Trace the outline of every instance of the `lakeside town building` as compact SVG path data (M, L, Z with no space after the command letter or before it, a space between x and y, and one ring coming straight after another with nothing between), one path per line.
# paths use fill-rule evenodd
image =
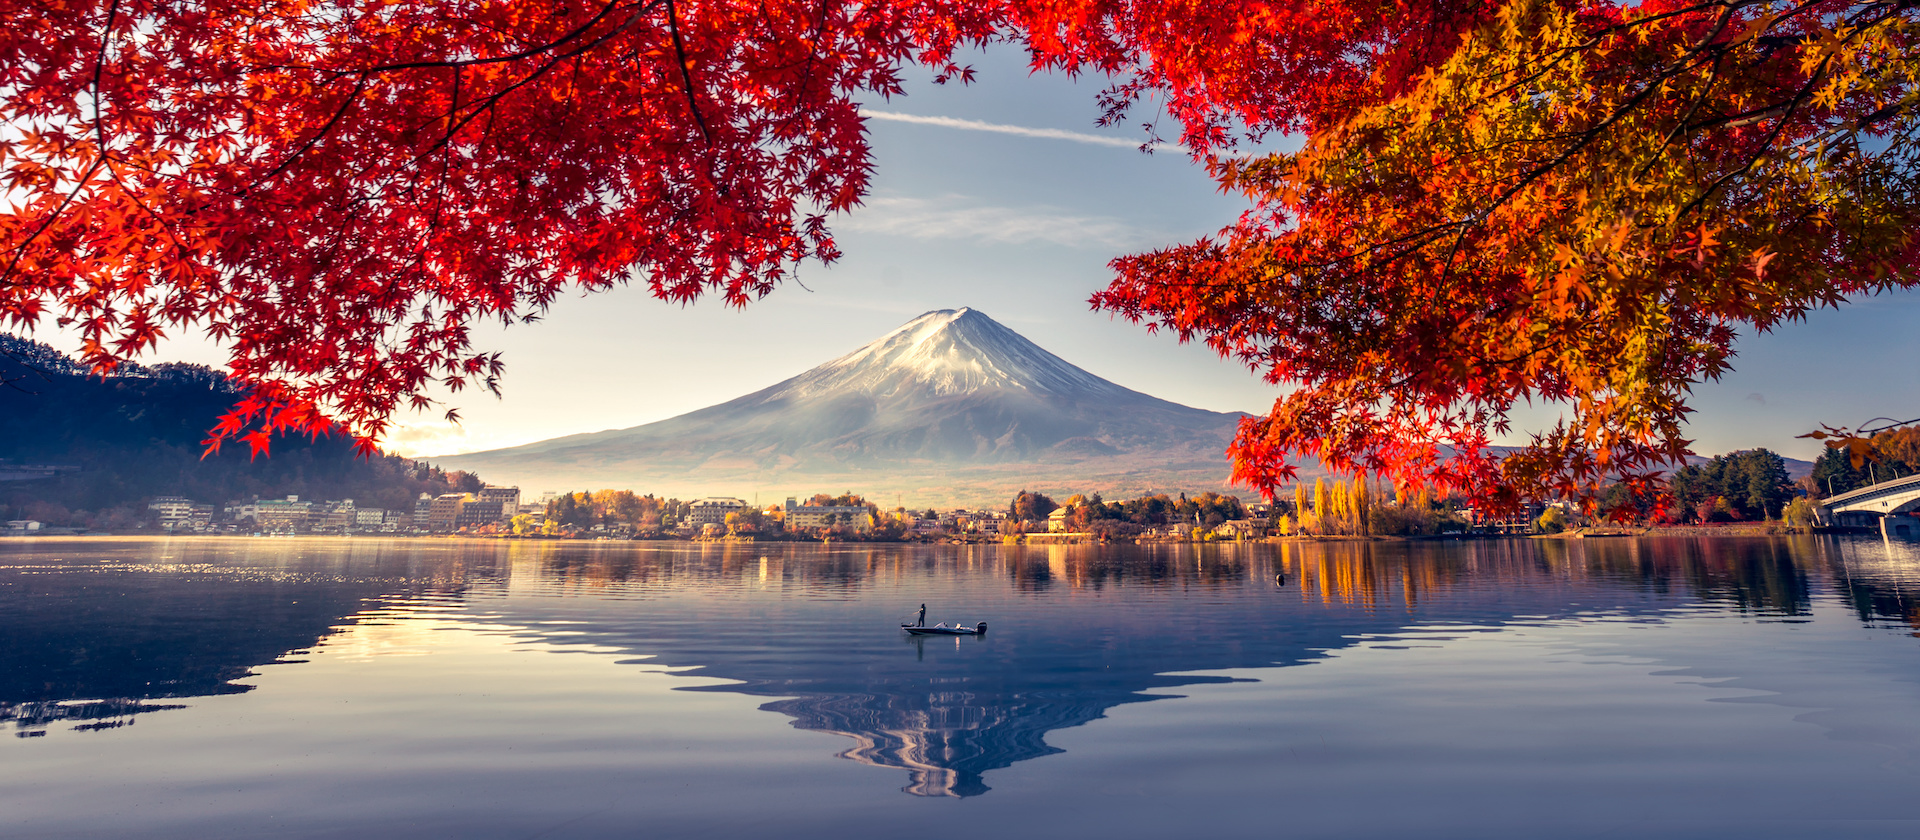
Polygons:
M497 504L506 515L511 516L520 506L520 492L518 487L487 485L475 494L477 501L490 504Z
M691 502L686 522L696 529L706 525L718 525L724 528L726 515L745 510L749 507L748 503L740 499L728 497L714 497Z
M319 503L312 511L311 528L327 531L341 531L351 528L357 517L357 509L351 499Z
M431 500L426 517L427 528L431 531L450 532L456 529L461 510L470 501L475 500L471 493L448 493L438 495Z
M312 514L313 503L300 501L298 495L289 495L285 499L257 500L253 503L253 521L258 529L269 532L289 532L306 529Z
M1065 506L1056 509L1049 514L1047 520L1047 533L1059 533L1068 531L1068 525L1066 519L1069 511Z
M187 498L176 496L163 496L152 499L146 507L154 512L160 525L164 528L173 530L191 521L194 503Z
M857 532L868 532L874 524L869 508L861 506L827 506L799 505L793 497L786 500L783 518L785 528L790 532L796 532L840 526L847 527Z
M1068 532L1073 503L1050 512L1043 525L1011 521L1008 512L995 509L897 509L880 511L869 505L802 505L793 497L760 510L736 497L711 497L694 501L654 500L644 516L593 510L584 521L546 522L546 504L560 495L548 492L535 501L523 496L519 488L486 485L476 491L418 495L408 511L359 506L354 499L314 501L295 495L230 502L221 509L180 496L159 496L147 500L148 526L157 525L168 533L201 532L288 534L499 534L598 535L615 538L671 536L689 537L810 538L844 533L934 539L966 535L1039 536L1049 541L1092 535ZM1130 527L1123 536L1138 534L1160 538L1259 539L1275 532L1269 505L1248 505L1248 516L1203 527L1200 522ZM9 520L0 535L40 533L41 523Z
M1237 539L1253 539L1267 536L1270 528L1269 520L1263 519L1237 519L1224 522L1214 528L1214 533L1219 536Z
M474 493L460 508L453 521L453 530L461 530L509 520L520 512L520 490L516 487L506 487L489 485Z
M410 510L394 510L358 505L354 499L315 501L301 499L298 495L232 501L221 507L198 503L181 496L158 496L146 503L152 522L168 532L340 533L441 533L505 525L516 514L524 511L518 488L489 486L478 493L422 494ZM29 531L23 526L0 533Z
M450 530L457 531L477 528L511 519L512 514L503 509L501 502L487 500L476 496L468 499L461 504L455 516Z
M186 498L177 496L164 496L152 499L146 507L153 512L159 526L169 532L184 531L206 531L213 521L215 510L213 505L197 504Z

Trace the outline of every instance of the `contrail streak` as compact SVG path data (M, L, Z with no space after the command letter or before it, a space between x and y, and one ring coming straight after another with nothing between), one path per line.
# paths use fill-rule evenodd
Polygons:
M940 116L924 116L874 110L862 108L860 113L867 118L936 126L956 129L987 132L1126 148L1140 148L1140 142L1119 138L1057 129L1035 128ZM1172 148L1169 144L1157 143L1148 147L1155 150Z

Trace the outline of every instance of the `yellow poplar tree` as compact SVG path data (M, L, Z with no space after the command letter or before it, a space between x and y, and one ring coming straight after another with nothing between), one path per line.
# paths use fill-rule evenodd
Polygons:
M1354 534L1359 535L1366 535L1369 531L1367 518L1370 505L1364 478L1360 477L1354 477L1350 492L1350 496L1354 514Z
M1329 519L1330 505L1330 495L1324 478L1316 478L1313 493L1313 503L1315 526L1316 532L1325 533Z
M1333 481L1332 486L1332 505L1340 514L1340 533L1347 535L1354 533L1354 488L1345 481Z

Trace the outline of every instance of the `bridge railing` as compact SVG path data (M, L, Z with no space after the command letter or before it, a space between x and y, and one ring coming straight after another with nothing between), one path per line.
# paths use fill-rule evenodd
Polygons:
M1845 509L1867 501L1876 501L1888 496L1911 492L1920 493L1920 473L1882 482L1836 495L1820 502L1821 506L1831 509Z

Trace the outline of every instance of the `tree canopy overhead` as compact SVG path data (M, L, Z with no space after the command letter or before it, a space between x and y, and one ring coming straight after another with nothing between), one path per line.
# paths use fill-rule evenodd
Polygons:
M1247 421L1235 446L1238 477L1264 489L1291 474L1285 459L1308 454L1336 467L1459 486L1481 496L1586 495L1615 476L1639 482L1682 459L1689 387L1726 371L1738 329L1763 330L1852 296L1915 283L1914 10L1910 3L1653 2L1625 5L1518 1L1480 6L1445 52L1411 64L1376 63L1376 96L1354 95L1309 121L1298 153L1213 160L1221 184L1249 195L1256 207L1217 238L1115 261L1121 277L1096 303L1240 357L1275 383L1298 383L1266 417ZM1566 421L1504 459L1487 448L1517 403L1542 400L1566 405ZM1413 32L1402 37L1419 54L1434 43Z
M1211 345L1292 390L1235 442L1236 477L1266 492L1291 476L1290 457L1489 495L1578 490L1612 474L1642 477L1680 457L1688 387L1726 369L1737 328L1762 329L1849 296L1914 282L1914 5L1903 2L1653 2L1631 5L1520 0L1301 0L1287 3L1078 0L848 2L419 0L0 0L0 143L11 204L0 212L0 323L30 327L48 317L80 328L89 362L104 368L180 328L203 328L230 347L232 373L252 388L209 442L342 424L371 446L398 408L425 406L427 385L494 387L501 362L468 342L475 321L534 319L562 290L638 282L668 301L716 296L740 306L772 290L800 260L836 257L829 221L865 195L871 163L858 102L896 94L911 64L965 81L957 50L1000 40L1025 45L1036 69L1108 74L1110 119L1147 97L1177 120L1181 142L1253 208L1216 237L1114 261L1118 278L1094 305ZM1485 448L1518 401L1564 401L1570 420L1505 460ZM1246 157L1236 142L1277 131L1300 136L1299 152Z
M167 329L198 324L231 348L233 374L256 388L214 438L250 433L257 449L275 428L312 429L336 418L365 439L377 438L397 407L423 404L426 384L493 386L500 361L468 344L474 321L531 319L568 286L592 290L640 279L660 298L684 302L711 293L739 305L767 292L801 259L835 257L826 214L855 206L868 185L868 150L854 96L895 93L904 63L940 63L959 42L991 33L992 13L961 2L874 4L780 2L393 0L5 0L0 3L0 90L11 135L0 145L15 203L0 221L1 320L28 327L46 311L82 330L87 358L101 367L145 349Z

